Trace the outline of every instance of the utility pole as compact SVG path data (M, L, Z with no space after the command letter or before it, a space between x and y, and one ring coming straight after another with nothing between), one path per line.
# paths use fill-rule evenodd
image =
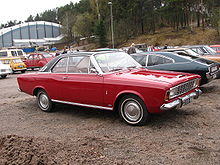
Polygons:
M114 48L114 34L113 23L113 19L112 6L113 5L111 1L109 1L108 4L110 6L110 10L111 22L111 27L112 41L112 48Z

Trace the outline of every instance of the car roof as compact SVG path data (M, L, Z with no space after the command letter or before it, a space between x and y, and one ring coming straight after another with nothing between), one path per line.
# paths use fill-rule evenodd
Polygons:
M64 57L75 56L89 56L101 54L106 54L115 53L113 54L118 53L126 53L122 51L106 51L96 52L92 51L90 52L70 52L63 54L59 54L61 55L57 56L47 63L47 68L43 69L42 72L44 72L48 71L49 67L50 69L52 65L53 67L54 62L55 62Z
M173 51L177 51L180 50L178 51L190 49L187 47L179 47L177 48L172 48L159 50L158 52L166 52Z
M144 55L161 55L171 58L173 58L181 60L186 60L186 58L182 58L184 57L178 55L177 53L173 52L163 52L158 51L154 52L142 52L133 54L129 54L134 56L137 55L135 56ZM188 59L187 60L188 62Z
M59 55L60 57L63 56L61 57L66 56L75 56L73 55L77 56L81 55L88 56L100 54L104 54L115 53L126 53L122 51L97 51L99 52L93 51L89 51L87 52L70 52L63 54Z
M210 47L220 47L220 45L210 45Z

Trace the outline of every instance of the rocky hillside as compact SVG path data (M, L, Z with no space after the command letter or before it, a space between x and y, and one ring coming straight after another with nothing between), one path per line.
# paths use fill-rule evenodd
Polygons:
M197 28L193 29L193 32L190 32L187 30L174 31L170 28L164 28L154 33L156 34L148 34L139 36L131 39L127 42L118 47L129 46L133 43L137 44L138 43L145 43L149 45L160 45L162 46L166 44L171 45L179 46L183 45L187 45L206 44L220 44L220 36L218 36L217 31L213 29L208 29L202 30L202 28Z

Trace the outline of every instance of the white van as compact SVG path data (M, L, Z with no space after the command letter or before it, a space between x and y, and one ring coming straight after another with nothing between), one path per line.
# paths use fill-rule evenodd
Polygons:
M11 73L12 73L12 71L10 67L10 65L4 64L0 61L0 75L2 78L6 78L7 75Z
M24 50L21 49L2 49L4 50L0 50L0 57L16 57L17 56L26 57L26 53L22 51Z

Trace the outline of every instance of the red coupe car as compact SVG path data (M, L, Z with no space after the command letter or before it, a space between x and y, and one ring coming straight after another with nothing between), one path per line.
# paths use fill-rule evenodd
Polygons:
M42 111L49 112L53 110L55 103L61 103L101 109L118 111L123 120L130 125L142 125L147 122L150 113L159 113L167 110L179 108L189 103L194 99L198 98L201 92L199 89L200 76L194 74L175 72L149 70L144 68L127 54L123 52L77 52L58 56L52 60L36 73L19 75L17 79L19 86L19 90L26 93L37 97L37 102L39 107Z
M26 64L27 68L31 68L33 71L35 67L36 68L40 68L42 67L50 61L54 56L53 56L49 54L33 53L28 56L27 57L25 60L22 61Z

